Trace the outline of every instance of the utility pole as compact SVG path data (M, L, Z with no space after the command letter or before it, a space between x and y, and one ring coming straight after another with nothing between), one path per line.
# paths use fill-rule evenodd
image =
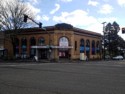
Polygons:
M103 54L103 58L105 61L105 24L106 22L101 23L103 24L103 31L104 37L103 35L104 39L103 38L104 41L104 45Z

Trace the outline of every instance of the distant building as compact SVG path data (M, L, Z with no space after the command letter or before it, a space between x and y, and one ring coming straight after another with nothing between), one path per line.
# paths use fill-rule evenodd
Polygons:
M4 49L5 51L4 46L4 34L1 30L0 33L0 58L3 58L4 56Z
M57 60L62 58L73 59L79 59L81 53L87 56L89 60L90 59L100 59L101 57L101 34L85 30L74 27L73 26L68 24L63 23L61 24L57 24L54 26L49 26L42 28L44 29L36 28L20 29L17 36L16 40L15 51L15 56L18 57L26 58L27 57L32 58L37 55L38 59L53 59ZM8 49L8 57L12 57L13 53L13 49L10 43L11 42L6 41L5 44L5 48Z

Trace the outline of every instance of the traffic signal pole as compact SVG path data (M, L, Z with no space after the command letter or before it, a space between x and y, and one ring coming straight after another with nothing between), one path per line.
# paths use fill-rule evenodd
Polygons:
M28 18L29 19L36 24L39 25L39 28L42 28L42 23L40 21L39 23L34 20L28 16L29 15L24 14L24 20L22 21L27 22Z

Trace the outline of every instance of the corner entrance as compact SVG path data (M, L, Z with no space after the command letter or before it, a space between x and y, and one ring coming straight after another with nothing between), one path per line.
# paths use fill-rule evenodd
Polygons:
M69 51L68 46L69 48L69 42L68 38L63 36L63 38L62 36L59 40L59 48L60 46L59 51L59 58L69 58Z
M64 50L60 49L59 52L59 58L69 58L69 52L70 51L66 50L62 49Z

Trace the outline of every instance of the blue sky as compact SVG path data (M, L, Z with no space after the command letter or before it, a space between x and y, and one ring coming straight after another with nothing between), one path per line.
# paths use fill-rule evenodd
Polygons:
M29 8L30 6L33 11L34 11L35 19L36 21L44 23L43 24L43 26L50 26L54 25L58 23L67 23L71 24L75 27L92 31L97 32L102 34L102 26L104 26L100 23L105 22L109 22L113 23L115 21L119 24L121 28L124 27L125 27L125 0L27 0ZM125 34L122 34L120 30L119 35L122 36L125 40Z

